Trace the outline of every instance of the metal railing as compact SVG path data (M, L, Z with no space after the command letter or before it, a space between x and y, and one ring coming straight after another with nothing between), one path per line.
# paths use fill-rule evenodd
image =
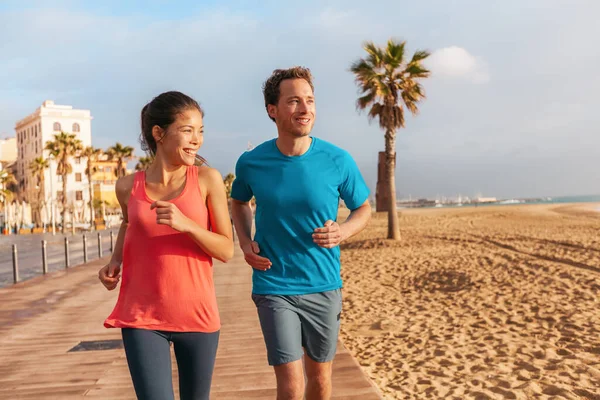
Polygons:
M72 246L79 235L64 237L64 261L62 264L65 269L71 268L72 261L76 264L81 264L75 260L81 260L81 251L83 254L83 264L88 263L90 260L88 249L88 238L85 233L81 237L83 248L73 252ZM55 260L58 254L56 245L60 243L55 241L50 243L46 240L41 240L41 274L44 275L49 272L48 254L49 243L54 245L54 252L53 257ZM115 233L112 230L108 232L110 240L110 252L106 254L103 244L103 234L100 232L97 233L97 259L112 253L114 248ZM13 284L21 281L19 266L19 253L17 244L12 244L12 256ZM24 254L31 255L32 252L28 245L22 245L29 250ZM27 271L31 276L31 268Z

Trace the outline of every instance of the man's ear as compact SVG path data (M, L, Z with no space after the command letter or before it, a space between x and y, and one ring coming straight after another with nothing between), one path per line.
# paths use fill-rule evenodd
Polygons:
M269 104L267 106L268 116L274 119L275 119L277 112L277 108L275 105Z

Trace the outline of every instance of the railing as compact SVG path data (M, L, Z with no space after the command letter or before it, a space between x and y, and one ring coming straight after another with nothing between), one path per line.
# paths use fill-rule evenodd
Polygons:
M64 262L61 264L63 269L67 269L74 265L80 264L80 259L84 264L90 261L90 253L88 247L88 234L68 236L64 236ZM56 258L60 256L60 250L57 251L60 241L53 241L41 240L41 270L37 270L43 275L47 274L49 270L48 256L50 247L54 250L51 254L54 267L57 263ZM108 237L110 238L109 247L109 254L113 253L115 238L115 231L104 231L104 238L102 232L97 233L97 259L101 258L106 255L104 250L103 241ZM19 265L19 253L18 244L12 244L12 254L13 284L21 281ZM26 250L28 264L37 263L32 259L31 255L35 250L26 244L21 244ZM27 272L30 278L32 274L32 268L28 268ZM80 248L78 242L82 244Z

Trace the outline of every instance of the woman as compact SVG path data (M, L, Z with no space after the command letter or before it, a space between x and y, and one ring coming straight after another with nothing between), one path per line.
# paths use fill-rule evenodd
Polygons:
M120 267L123 263L123 278L117 303L104 325L109 328L121 328L125 351L136 394L141 399L174 399L169 348L172 341L178 365L180 399L208 399L219 336L220 322L212 275L212 257L225 262L233 256L232 230L223 180L219 172L204 165L204 160L195 155L203 142L203 111L195 100L179 92L167 92L158 96L143 108L141 115L142 147L155 157L148 169L119 179L116 185L116 193L123 212L123 219L113 255L109 263L99 271L99 279L109 291L115 289L120 279Z

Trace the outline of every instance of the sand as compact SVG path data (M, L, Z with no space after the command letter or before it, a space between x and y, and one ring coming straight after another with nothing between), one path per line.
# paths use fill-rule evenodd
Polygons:
M600 399L600 215L595 206L568 205L510 206L451 209L407 210L401 212L401 242L385 241L387 222L386 214L376 214L366 230L342 245L342 271L345 287L341 338L387 399Z

